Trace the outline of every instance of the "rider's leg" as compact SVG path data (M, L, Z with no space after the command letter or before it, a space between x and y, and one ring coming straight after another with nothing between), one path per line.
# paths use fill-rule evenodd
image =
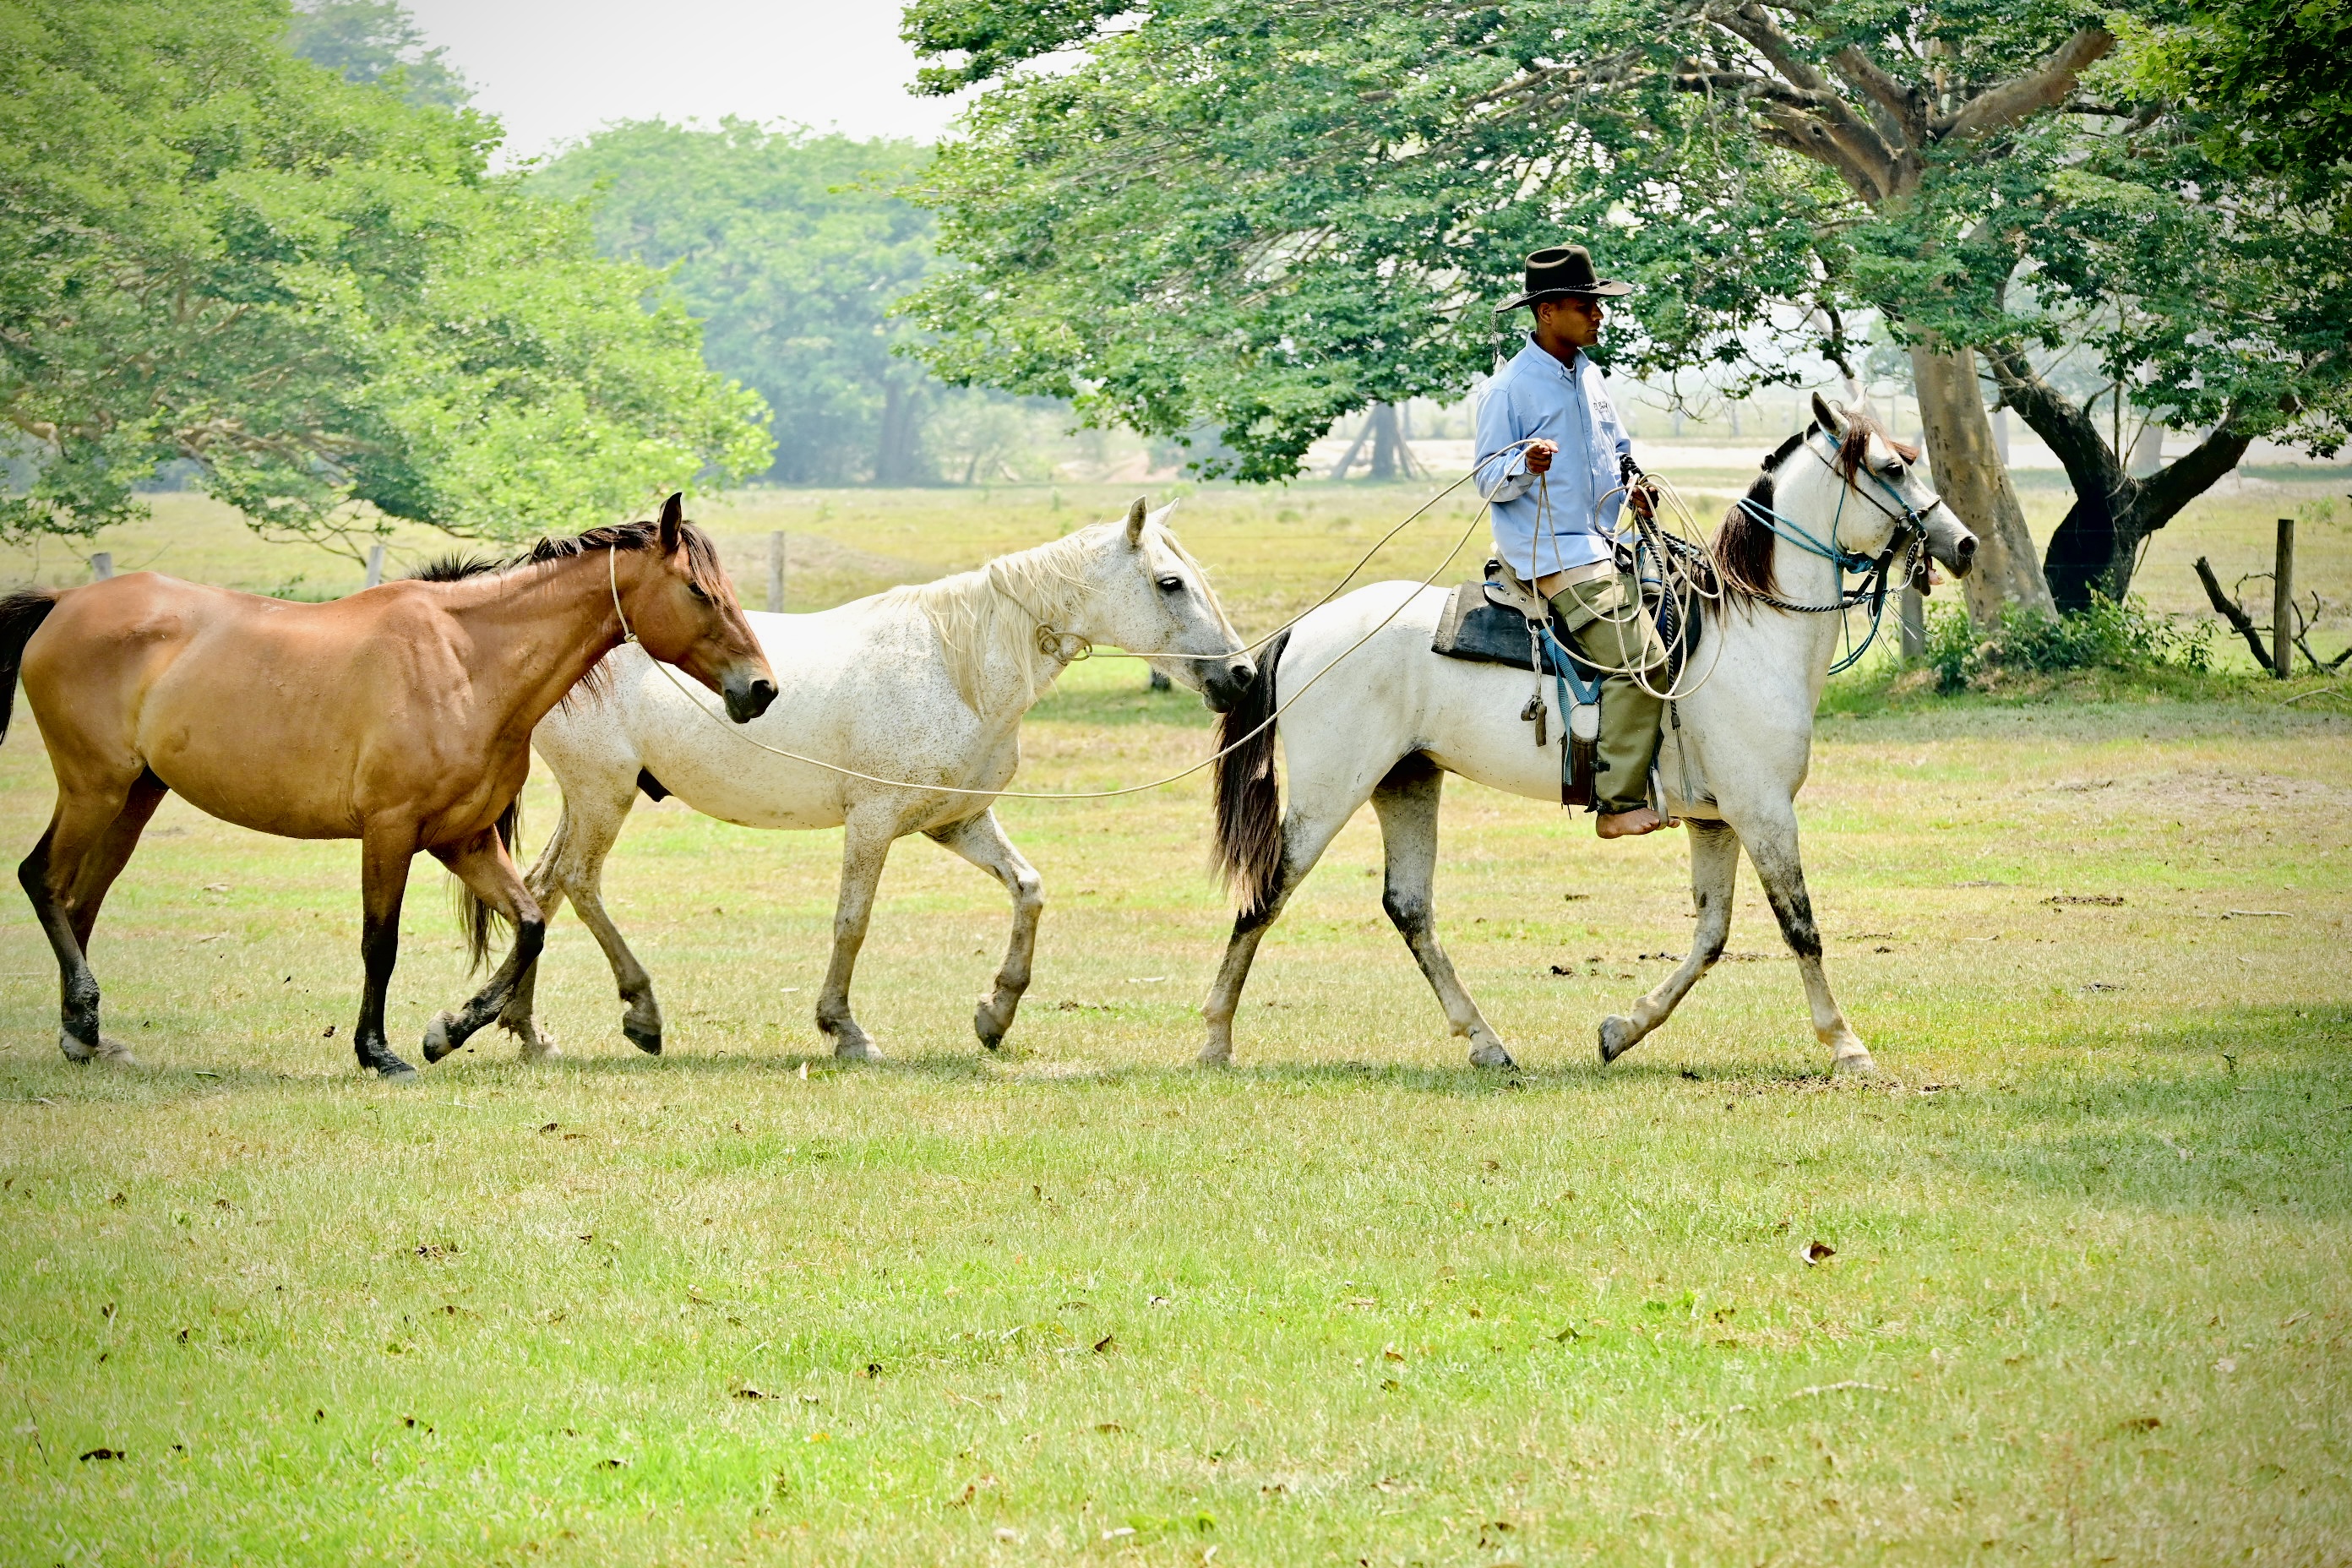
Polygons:
M1637 585L1628 574L1573 583L1553 597L1552 604L1578 652L1602 669L1645 672L1640 681L1631 673L1610 674L1602 679L1593 805L1600 817L1596 829L1601 837L1637 836L1664 826L1649 802L1650 772L1657 751L1664 702L1650 690L1663 685L1664 660L1645 616L1640 611Z

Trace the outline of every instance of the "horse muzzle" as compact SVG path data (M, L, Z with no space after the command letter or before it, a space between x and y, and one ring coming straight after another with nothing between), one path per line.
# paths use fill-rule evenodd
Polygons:
M1948 507L1938 506L1929 516L1925 526L1927 552L1931 559L1957 577L1965 577L1971 570L1979 550L1979 541L1974 534L1951 515Z
M1257 673L1255 664L1245 656L1238 656L1224 664L1206 667L1202 671L1202 687L1205 705L1213 711L1221 713L1230 710L1255 681Z
M746 723L764 713L777 696L778 689L772 679L761 677L747 680L730 677L722 685L722 696L729 718L737 724Z

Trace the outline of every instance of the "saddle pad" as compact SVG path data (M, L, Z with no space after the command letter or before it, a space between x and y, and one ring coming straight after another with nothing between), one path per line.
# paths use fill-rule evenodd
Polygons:
M1453 589L1433 637L1432 651L1446 657L1532 671L1528 621L1517 611L1493 604L1486 598L1483 583L1465 583ZM1553 673L1549 657L1544 673Z

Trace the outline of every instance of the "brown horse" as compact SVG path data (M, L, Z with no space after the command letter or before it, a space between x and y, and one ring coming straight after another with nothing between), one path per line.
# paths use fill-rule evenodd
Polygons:
M99 1031L99 988L84 956L100 903L168 791L228 822L284 837L362 840L365 986L354 1044L360 1065L390 1079L415 1075L386 1044L383 1016L410 860L425 849L516 928L517 949L535 957L544 934L541 913L509 858L515 808L536 723L627 636L720 693L737 723L763 712L777 689L709 539L683 518L675 494L655 521L599 528L574 539L547 540L501 570L457 581L399 581L325 605L289 603L142 573L67 590L23 590L0 600L0 735L4 737L19 671L59 784L56 812L18 875L61 966L63 1054L127 1063L131 1054ZM425 1044L436 1060L496 1016L503 998L439 1020Z

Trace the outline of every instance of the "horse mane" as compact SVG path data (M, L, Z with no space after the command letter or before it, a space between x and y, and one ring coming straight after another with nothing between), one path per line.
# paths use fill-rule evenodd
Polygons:
M1818 421L1810 421L1804 428L1786 438L1765 458L1744 499L1728 508L1713 543L1727 590L1744 599L1779 594L1773 563L1777 536L1751 507L1769 511L1776 504L1776 471L1820 426ZM1842 483L1852 483L1860 468L1871 437L1877 437L1907 463L1916 462L1921 454L1916 447L1900 441L1868 408L1845 410L1846 434L1838 443L1832 465Z
M574 537L543 537L523 552L509 557L470 555L456 552L428 561L409 574L409 581L450 583L579 556L609 548L627 553L658 549L660 524L655 521L641 521L594 528ZM682 521L679 533L687 552L690 580L707 591L717 594L728 581L716 544L697 524Z
M995 558L980 568L920 584L894 587L882 595L884 602L909 605L922 611L940 638L948 670L961 698L976 714L984 714L985 687L991 668L1009 668L1017 673L1024 709L1037 699L1034 657L1037 649L1036 629L1041 624L1056 625L1072 616L1090 584L1080 565L1101 545L1108 531L1125 524L1104 522L1037 546Z
M521 552L507 558L451 552L426 562L407 577L411 582L453 583L589 554L605 548L629 553L659 549L660 524L656 520L600 526L572 537L544 537ZM695 523L681 521L678 532L687 552L689 580L714 597L731 591L716 543ZM569 712L576 696L601 697L612 686L611 658L598 660L558 704Z

